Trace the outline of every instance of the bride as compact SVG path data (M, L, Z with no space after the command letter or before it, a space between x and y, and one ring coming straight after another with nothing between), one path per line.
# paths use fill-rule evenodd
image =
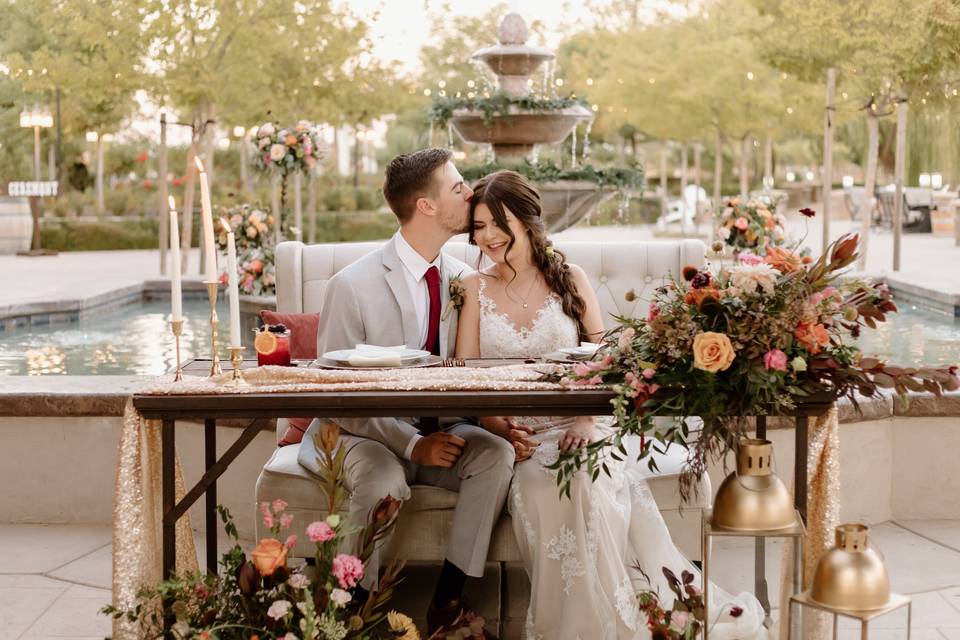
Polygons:
M652 588L658 591L668 609L673 603L661 569L666 566L679 575L682 569L697 572L674 545L637 462L607 460L610 476L602 474L594 483L584 471L572 478L570 498L560 498L554 472L546 468L564 451L582 447L611 429L611 418L548 418L487 417L480 424L514 443L518 459L508 499L514 530L532 589L524 636L529 640L646 639L652 637L636 604L635 591ZM465 301L460 314L456 350L458 358L536 357L600 337L604 331L600 305L583 269L567 262L545 235L538 192L518 173L500 170L478 181L472 201L470 241L478 245L491 266L464 277ZM711 587L710 634L718 640L763 638L763 610L749 593L733 598Z

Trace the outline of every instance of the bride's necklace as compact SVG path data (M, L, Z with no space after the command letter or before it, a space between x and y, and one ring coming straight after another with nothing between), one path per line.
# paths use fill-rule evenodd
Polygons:
M520 299L523 309L528 309L528 303L527 301L532 293L533 289L538 281L538 277L534 276L532 279L531 284L525 296L520 295L519 291L514 290L514 292ZM506 287L508 289L512 288L510 284L507 284Z

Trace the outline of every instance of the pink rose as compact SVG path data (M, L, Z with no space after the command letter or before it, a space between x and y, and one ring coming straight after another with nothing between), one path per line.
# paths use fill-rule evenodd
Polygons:
M586 365L586 364L581 362L574 365L573 370L574 375L578 377L586 377L590 375L591 371Z
M284 544L288 549L292 549L296 546L298 539L297 535L289 535Z
M750 252L741 252L738 256L738 260L741 264L750 265L756 265L761 264L765 261L759 256Z
M339 554L333 558L331 573L338 579L341 588L346 589L353 588L363 575L363 565L359 558L348 554Z
M642 372L642 376L646 379L648 380L653 378L655 374L655 370L651 368L645 368Z
M314 542L325 542L334 538L335 534L334 530L324 521L319 521L311 523L306 529L306 532L309 539Z
M778 349L772 349L763 356L764 365L767 370L786 371L787 367L787 357L785 353Z
M734 225L738 230L744 231L748 228L749 224L748 220L742 216L736 219Z

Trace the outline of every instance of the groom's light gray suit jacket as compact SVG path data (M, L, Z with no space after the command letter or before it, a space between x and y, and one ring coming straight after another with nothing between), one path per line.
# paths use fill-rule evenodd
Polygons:
M318 356L331 350L351 348L361 343L383 346L405 345L410 348L421 349L418 319L396 247L396 239L392 238L381 248L352 263L333 276L328 283L320 316L318 336ZM402 459L408 446L418 431L409 419L387 417L383 418L337 418L337 423L348 433L381 442ZM461 261L444 254L441 260L441 300L440 355L446 357L455 347L458 313L454 309L442 319L450 301L449 282L451 278L467 274L471 269ZM320 472L312 438L305 438L298 459L303 466L316 473Z

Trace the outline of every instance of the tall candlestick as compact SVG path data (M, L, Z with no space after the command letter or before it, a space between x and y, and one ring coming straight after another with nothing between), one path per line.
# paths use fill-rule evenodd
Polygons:
M217 282L217 255L214 240L214 230L211 201L208 178L201 160L195 156L196 165L199 172L202 213L203 234L206 270L205 278L207 282Z
M172 321L182 321L182 291L180 267L180 256L178 214L173 196L169 196L170 253L171 275L171 291Z
M227 265L230 320L230 342L231 348L241 348L238 278L236 250L234 233L225 219L221 218L221 223L227 231Z

